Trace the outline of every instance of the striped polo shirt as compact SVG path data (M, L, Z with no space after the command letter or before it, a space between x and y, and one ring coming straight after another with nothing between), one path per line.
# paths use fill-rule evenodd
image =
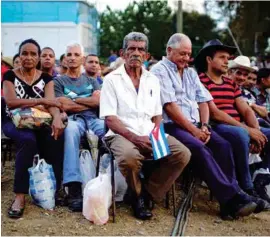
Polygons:
M223 83L221 84L217 84L212 81L206 74L202 73L199 77L201 81L211 94L213 98L214 103L216 104L217 108L225 112L238 121L241 121L240 115L237 110L235 106L235 99L241 96L241 91L235 82L232 80L223 76L222 79L223 79Z

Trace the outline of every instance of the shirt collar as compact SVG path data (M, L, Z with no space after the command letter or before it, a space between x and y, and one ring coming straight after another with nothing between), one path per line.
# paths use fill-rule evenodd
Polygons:
M117 69L114 71L114 74L116 74L120 75L124 77L128 77L129 79L129 76L126 71L124 64L125 65L124 63L123 65L122 65ZM141 69L142 67L142 73L140 78L145 77L146 77L151 73L148 71L142 66Z
M177 67L178 66L167 58L168 57L163 56L162 59L163 63L164 63L169 67L175 71L178 71Z

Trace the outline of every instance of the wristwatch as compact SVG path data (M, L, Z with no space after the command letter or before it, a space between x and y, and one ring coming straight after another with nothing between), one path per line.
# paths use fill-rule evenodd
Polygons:
M208 128L209 131L211 129L211 125L207 124L209 123L201 123L201 121L199 124L199 128L202 128L204 126Z

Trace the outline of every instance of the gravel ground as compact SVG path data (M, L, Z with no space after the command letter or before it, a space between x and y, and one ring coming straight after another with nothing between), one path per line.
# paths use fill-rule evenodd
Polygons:
M11 219L7 217L7 211L13 199L12 187L13 183L13 168L14 164L11 162L6 162L5 175L9 180L1 183L1 222L2 226L0 235L7 236L45 235L60 236L84 235L91 236L106 236L111 235L130 236L134 235L141 236L149 235L154 236L166 236L170 235L175 219L172 214L172 210L165 209L163 205L156 205L153 212L154 216L151 221L139 221L133 217L130 207L122 203L117 205L117 212L116 223L112 223L112 217L106 225L100 226L94 225L84 218L81 213L72 213L65 207L58 207L53 211L47 211L32 204L31 199L27 197L26 209L23 218L16 220ZM218 216L218 206L216 201L209 201L209 193L207 189L199 187L196 190L194 197L193 206L188 216L188 221L184 235L192 236L196 235L211 236L236 236L245 235L270 236L270 212L264 212L259 214L255 214L235 221L223 221Z

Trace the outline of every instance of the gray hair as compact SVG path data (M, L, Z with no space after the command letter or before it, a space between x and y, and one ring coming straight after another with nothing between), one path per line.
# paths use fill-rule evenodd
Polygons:
M190 38L186 35L181 33L176 33L172 35L169 39L167 43L166 52L169 46L171 48L176 48L180 47L181 42L184 41L189 41L191 44L191 42Z
M66 46L66 50L65 55L67 55L68 49L71 48L75 47L79 47L81 50L82 55L84 55L84 49L82 45L80 43L76 42L72 42L70 43Z
M131 41L142 41L146 43L146 51L148 51L148 43L149 45L148 37L144 34L140 32L131 32L125 36L123 42L123 50L126 50L128 46L128 42Z

